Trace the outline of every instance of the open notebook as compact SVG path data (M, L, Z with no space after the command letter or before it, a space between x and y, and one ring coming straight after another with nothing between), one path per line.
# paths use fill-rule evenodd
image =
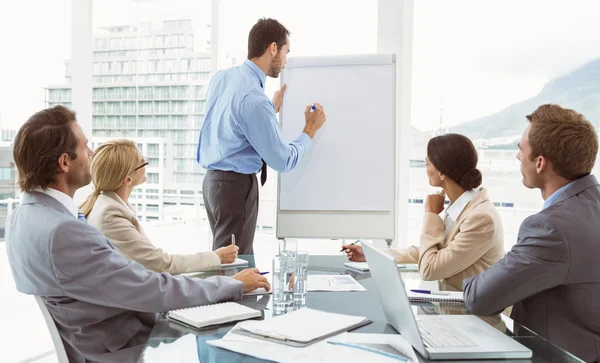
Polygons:
M260 311L232 302L223 303L168 311L167 317L172 320L198 328L212 325L260 317L263 315Z
M441 292L446 295L429 294L421 293L407 290L407 294L410 301L414 301L419 302L417 301L429 302L434 301L464 303L463 293L462 291L458 292L446 292L448 291Z

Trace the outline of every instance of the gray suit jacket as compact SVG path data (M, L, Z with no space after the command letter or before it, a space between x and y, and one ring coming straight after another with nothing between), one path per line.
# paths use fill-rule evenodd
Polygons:
M129 362L137 359L155 322L156 312L214 303L224 300L237 300L243 297L243 284L231 278L218 276L202 280L151 272L140 265L120 256L104 235L92 227L76 219L59 201L43 193L24 193L21 205L8 217L6 231L7 252L17 289L23 293L42 296L61 334L70 362Z
M596 361L600 359L600 190L598 180L590 175L577 180L556 198L553 204L536 214L527 218L520 227L517 243L507 255L488 270L463 281L465 303L472 313L482 315L497 313L507 307L513 305L512 315L513 319L566 350L586 361Z

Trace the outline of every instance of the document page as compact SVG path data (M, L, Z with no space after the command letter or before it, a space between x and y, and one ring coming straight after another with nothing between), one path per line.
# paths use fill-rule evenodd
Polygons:
M322 291L345 292L355 291L362 292L368 291L363 286L350 275L308 275L308 291Z

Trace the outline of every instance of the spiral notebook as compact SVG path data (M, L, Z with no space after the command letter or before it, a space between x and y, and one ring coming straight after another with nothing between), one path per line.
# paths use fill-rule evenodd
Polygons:
M225 303L215 304L175 310L167 312L167 318L197 328L201 328L207 326L261 317L262 312L233 302L227 302Z
M444 295L430 294L420 293L408 290L407 293L409 300L415 302L431 302L435 301L444 302L460 303L464 303L463 292L443 292L448 295Z

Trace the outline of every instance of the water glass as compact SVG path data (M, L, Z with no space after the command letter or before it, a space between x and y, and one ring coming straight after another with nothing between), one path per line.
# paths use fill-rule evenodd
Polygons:
M297 251L296 255L294 273L294 281L293 294L294 308L298 309L306 306L307 282L308 260L308 252L304 251Z
M294 286L294 272L295 258L288 255L281 255L273 258L272 279L273 308L276 313L283 313L291 311L293 308L294 300L293 296Z
M291 239L281 239L283 240L279 240L279 256L286 256L290 257L295 258L296 252L297 252L298 244L297 240Z

